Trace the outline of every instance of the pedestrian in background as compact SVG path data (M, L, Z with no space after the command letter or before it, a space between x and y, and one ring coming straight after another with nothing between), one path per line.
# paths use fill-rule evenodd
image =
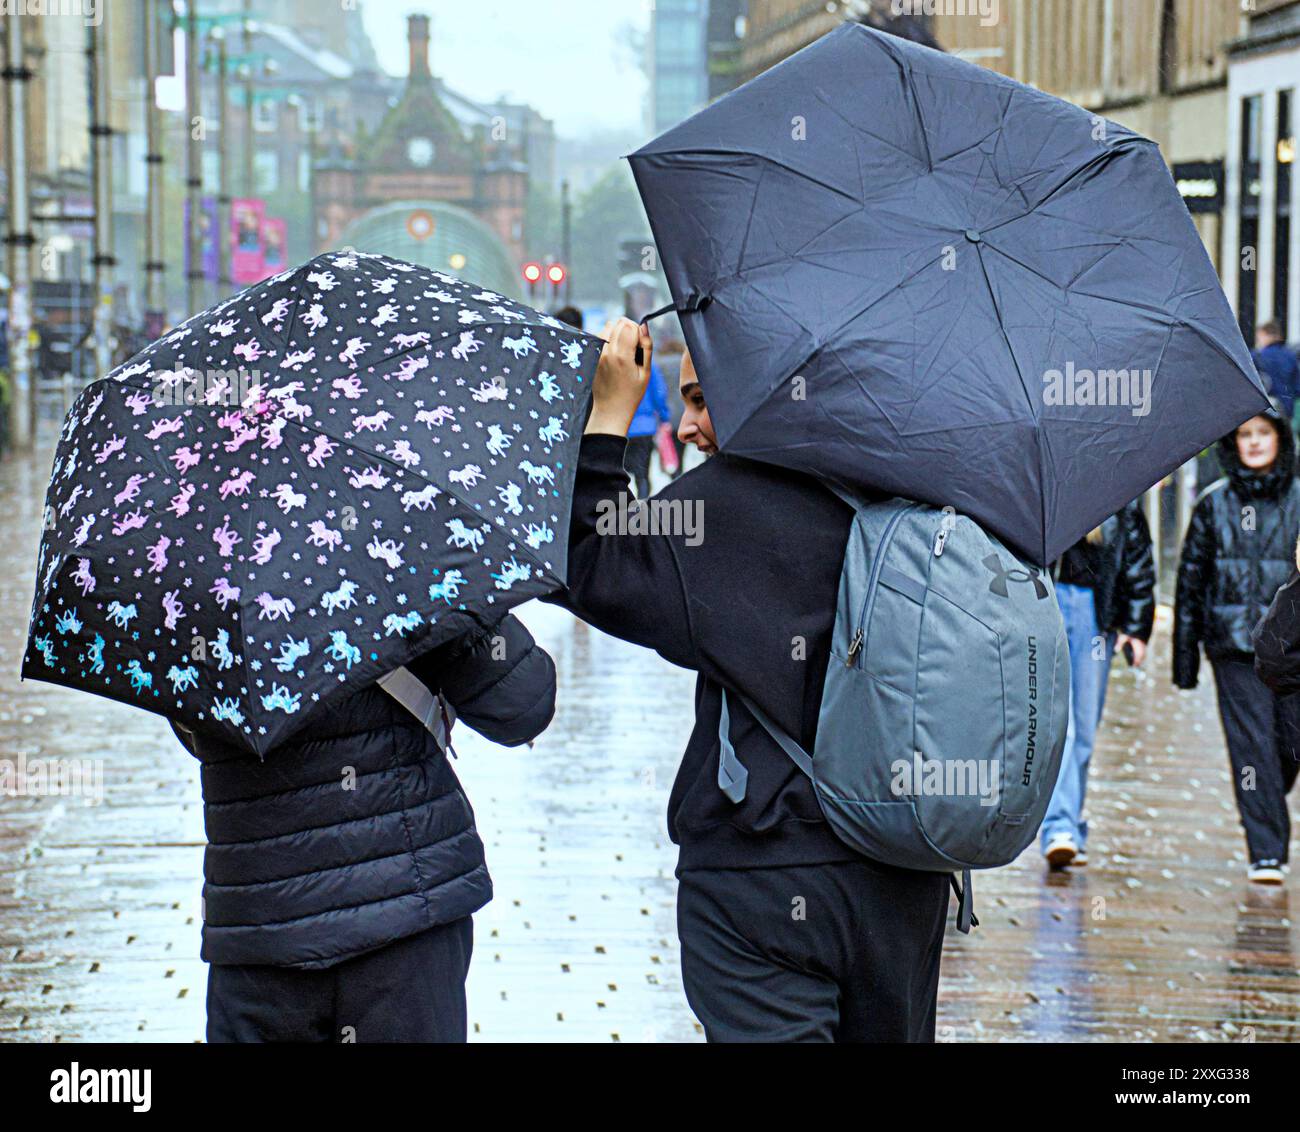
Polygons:
M1183 545L1177 580L1174 621L1173 681L1180 689L1196 688L1201 648L1213 667L1219 709L1233 772L1233 785L1249 852L1249 880L1263 884L1280 884L1288 858L1290 827L1286 796L1295 781L1298 764L1290 754L1300 722L1300 696L1278 696L1257 674L1253 631L1293 571L1294 549L1300 536L1300 487L1295 478L1295 438L1289 423L1272 411L1252 418L1219 443L1219 461L1226 475L1198 498Z
M1083 815L1089 766L1104 706L1112 653L1126 650L1134 666L1143 664L1154 621L1155 571L1151 535L1139 501L1133 501L1070 548L1056 565L1056 597L1063 616L1069 648L1071 678L1069 719L1061 769L1039 837L1044 855L1053 868L1087 865L1088 824Z
M1258 326L1256 333L1256 348L1252 355L1257 368L1281 414L1294 428L1294 410L1297 397L1300 393L1300 367L1295 354L1285 344L1280 324L1276 321L1270 321Z
M656 449L656 436L661 426L669 424L671 419L668 406L665 379L657 363L652 361L648 385L628 429L625 462L626 469L634 479L638 499L648 498L651 493L650 478L651 461Z

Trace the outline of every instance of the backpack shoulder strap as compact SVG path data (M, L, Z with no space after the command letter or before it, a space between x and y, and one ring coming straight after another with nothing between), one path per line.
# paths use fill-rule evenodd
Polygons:
M748 697L739 692L735 694L769 735L804 774L813 779L813 766L811 758L798 743L781 728L755 703ZM720 729L724 752L731 750L729 735L725 734L729 729L728 691L724 688L722 692L722 709ZM733 749L731 758L735 758Z
M455 711L442 695L434 693L406 667L400 666L379 679L377 685L405 708L431 733L441 753L453 752L450 742L451 729L455 719Z

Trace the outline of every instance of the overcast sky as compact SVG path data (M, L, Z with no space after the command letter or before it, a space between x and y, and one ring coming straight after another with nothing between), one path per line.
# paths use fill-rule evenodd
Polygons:
M646 79L637 64L632 32L647 33L652 0L447 0L407 3L397 0L362 0L363 17L383 69L400 76L407 72L406 15L420 11L431 16L431 63L433 71L452 88L476 100L490 102L502 96L530 104L555 122L558 134L574 138L593 131L642 129Z

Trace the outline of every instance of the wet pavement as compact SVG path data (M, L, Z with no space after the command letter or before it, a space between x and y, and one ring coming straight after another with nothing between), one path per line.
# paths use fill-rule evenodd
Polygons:
M1032 849L1008 868L976 876L977 930L967 937L949 930L940 989L940 1040L1048 1040L1275 1041L1300 1037L1300 990L1290 909L1294 879L1277 891L1252 890L1244 881L1246 861L1210 686L1180 694L1168 685L1164 637L1159 635L1146 677L1117 667L1092 771L1090 866L1049 877ZM559 665L560 697L555 723L533 747L504 751L458 728L459 773L474 804L495 881L496 899L475 918L475 952L469 985L471 1041L702 1041L681 991L674 918L674 850L664 829L668 790L691 724L693 677L644 651L592 631L562 612L533 603L523 616ZM0 797L0 1041L192 1041L202 1039L206 969L198 958L203 834L196 768L159 717L50 685L17 682L48 458L0 460L0 759L88 759L103 776L102 804L79 797Z

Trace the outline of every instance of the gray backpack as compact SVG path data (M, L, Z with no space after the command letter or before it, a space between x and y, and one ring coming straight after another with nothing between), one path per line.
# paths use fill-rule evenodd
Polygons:
M843 563L833 637L813 753L807 753L747 697L741 697L751 713L813 782L824 816L841 840L872 859L902 868L950 872L960 903L957 927L964 932L974 923L969 870L1006 865L1033 840L1044 817L1058 774L1066 734L1070 675L1064 627L1049 574L1025 563L968 517L901 499L861 504L845 497L856 509ZM743 796L746 773L730 745L728 699L723 693L719 785L734 801Z

